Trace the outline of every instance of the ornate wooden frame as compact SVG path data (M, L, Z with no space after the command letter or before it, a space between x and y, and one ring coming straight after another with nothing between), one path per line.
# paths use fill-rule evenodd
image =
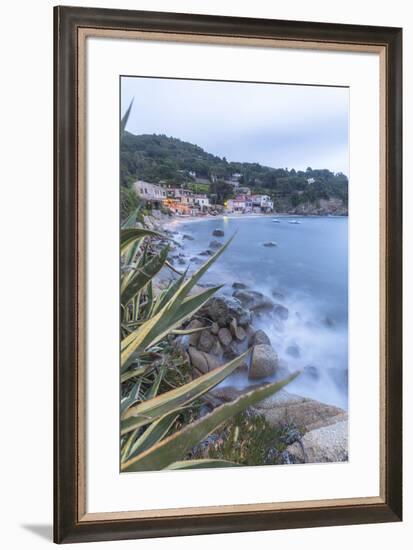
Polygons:
M402 518L402 194L402 29L393 28L314 23L89 8L55 7L54 74L54 106L55 120L54 131L55 303L54 432L55 438L54 455L55 543L185 535L398 521ZM85 501L84 412L84 386L85 364L83 352L85 335L84 316L84 162L83 95L84 46L87 36L135 37L195 42L244 43L256 45L377 52L381 60L381 394L381 494L379 498L344 499L333 501L296 502L287 504L241 505L153 511L97 514L86 513Z

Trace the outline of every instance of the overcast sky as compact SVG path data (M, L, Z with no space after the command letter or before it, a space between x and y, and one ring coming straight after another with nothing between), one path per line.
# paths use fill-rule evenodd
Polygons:
M347 88L336 88L292 85L260 84L128 77L122 77L121 82L121 110L123 115L132 98L134 98L133 108L126 129L135 134L164 134L197 144L207 151L231 161L256 162L269 166L300 169L313 168L327 168L333 171L348 174L348 111L349 93Z

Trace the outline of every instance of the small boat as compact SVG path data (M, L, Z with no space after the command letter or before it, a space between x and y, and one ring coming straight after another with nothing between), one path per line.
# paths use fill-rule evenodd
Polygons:
M301 224L301 222L297 220L292 220L287 223L294 224Z
M281 223L279 219L272 219L272 222L277 223Z

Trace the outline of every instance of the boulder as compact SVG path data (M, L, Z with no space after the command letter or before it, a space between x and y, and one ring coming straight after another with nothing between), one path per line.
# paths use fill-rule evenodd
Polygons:
M200 331L199 341L198 339L197 348L199 350L208 353L210 352L216 342L216 338L209 330L205 330L201 332Z
M237 290L247 289L247 285L243 284L245 283L238 282L234 282L232 285L233 288Z
M263 243L263 246L268 247L276 247L277 245L278 244L274 241L270 241Z
M199 374L205 374L210 371L215 369L220 366L220 364L215 357L210 354L200 351L193 347L188 348L188 353L192 364L198 372L194 372L194 377L199 376Z
M213 236L219 237L223 237L224 235L224 231L220 229L215 229L212 233Z
M348 460L348 423L346 419L342 421L312 430L305 434L301 440L301 444L297 441L287 447L286 451L291 463L314 463L337 462L343 462Z
M182 238L188 240L194 240L194 237L190 235L186 234L185 235L184 233Z
M286 348L286 353L292 357L295 358L299 358L300 356L300 349L298 345L296 344L292 344Z
M240 388L233 386L219 386L214 388L207 393L211 394L214 397L224 402L230 402L235 400L241 396L259 387L261 387L266 384L251 384L244 387Z
M249 379L261 379L275 374L278 364L278 357L271 345L265 344L259 344L254 346L251 359L251 363L249 373Z
M275 298L279 300L284 300L285 297L283 293L276 289L274 289L271 291L271 295Z
M239 343L234 340L232 340L232 341L229 345L224 348L224 357L226 360L230 360L234 359L239 356L242 352L243 351L240 347Z
M211 250L208 249L199 253L200 256L212 256L213 252L212 254Z
M289 315L289 311L288 308L280 304L275 304L273 310L274 315L275 315L280 319L284 321L288 319Z
M208 317L219 325L219 327L224 327L228 326L232 318L236 319L238 325L244 326L249 324L251 320L251 313L242 306L239 300L233 297L222 296L218 296L210 299L205 306L201 309L203 316Z
M197 331L189 335L189 345L197 347L198 341L200 337L201 331ZM202 322L200 320L196 319L192 319L186 327L187 330L192 329L196 329L201 328L204 326Z
M223 354L223 349L221 344L217 337L213 346L210 351L210 353L219 358L221 358Z
M218 323L217 323L214 321L210 327L209 329L211 332L212 335L213 333L216 337L218 335L219 327Z
M229 329L224 327L225 328L220 328L218 334L218 338L221 344L225 347L229 346L232 340L232 336L230 331Z
M263 330L259 329L252 336L249 341L249 344L253 346L255 345L264 344L270 345L271 344L270 340L268 336Z
M269 423L273 426L277 428L292 424L297 427L308 431L333 424L347 419L347 413L341 408L319 402L315 400L293 394L284 390L280 391L258 403L254 407L255 410L264 415Z
M223 246L220 242L216 240L212 240L209 245L210 248L214 249L218 249L222 247Z
M246 337L246 333L242 327L237 325L237 323L236 319L232 319L229 326L231 334L232 334L233 338L235 338L240 341L243 341Z
M243 307L253 311L264 310L272 310L275 304L271 299L260 292L251 290L241 289L243 290L235 290L232 296L239 300Z
M246 333L242 326L238 326L236 330L235 337L236 335L237 340L242 341L246 340Z
M215 335L218 335L219 330L219 326L217 322L213 322L210 328L211 333Z
M333 328L334 327L336 323L335 322L331 317L328 316L327 315L323 321L323 323L326 327L331 328Z
M193 347L189 347L188 352L191 363L201 374L205 374L209 371L208 363L203 352L199 351Z
M313 365L306 365L303 370L303 375L304 375L313 380L318 380L320 376L317 368Z

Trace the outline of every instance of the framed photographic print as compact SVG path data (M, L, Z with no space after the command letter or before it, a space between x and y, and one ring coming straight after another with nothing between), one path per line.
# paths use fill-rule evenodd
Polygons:
M402 519L401 306L402 248L401 29L195 15L65 7L55 7L55 541L61 543L398 521Z

